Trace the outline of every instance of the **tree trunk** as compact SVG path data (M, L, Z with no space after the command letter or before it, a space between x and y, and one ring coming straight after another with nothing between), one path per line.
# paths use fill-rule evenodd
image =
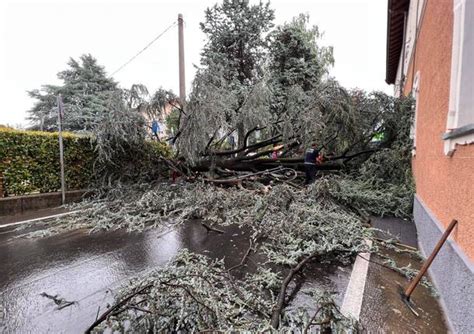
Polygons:
M216 159L212 162L211 159L204 159L200 161L190 169L200 172L205 172L210 170L212 166L223 169L226 169L236 171L261 171L281 166L291 168L297 170L304 171L304 164L302 158L288 158L278 159L262 158L251 160L247 160L243 161L238 158L229 158L225 159ZM333 162L328 162L317 166L317 170L324 170L328 171L335 170L339 170L342 168L342 164Z
M243 123L239 123L237 126L237 129L238 143L237 147L244 147L246 146L245 139L245 132L244 125ZM237 154L237 156L241 156L245 153L242 151Z

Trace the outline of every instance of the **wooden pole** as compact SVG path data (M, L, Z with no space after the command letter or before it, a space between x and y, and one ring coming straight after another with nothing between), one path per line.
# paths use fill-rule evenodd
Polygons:
M60 160L60 167L61 189L61 193L62 203L64 206L65 202L65 187L64 166L64 159L63 146L62 129L62 125L63 111L64 113L62 99L61 95L58 95L57 99L58 113L58 129Z
M457 220L453 219L448 227L445 231L440 239L429 257L423 265L418 274L410 284L407 288L404 293L405 298L409 301L411 295L421 279L424 275L443 245L458 222Z
M179 51L179 96L182 104L186 103L185 102L186 97L185 82L185 72L184 49L184 45L183 16L182 14L178 14L178 29Z

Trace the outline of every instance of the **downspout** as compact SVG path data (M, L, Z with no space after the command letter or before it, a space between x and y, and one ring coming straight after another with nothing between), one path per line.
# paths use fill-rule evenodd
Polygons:
M403 15L404 15L403 35L403 39L402 58L400 84L400 97L404 96L403 95L405 77L404 72L405 62L406 42L406 35L407 15L407 11L404 11Z
M419 0L418 0L417 7L417 14L416 29L416 33L414 43L414 49L411 58L413 62L412 84L413 87L416 61L416 54L418 38L420 33L421 27L422 23L423 25L424 15L425 13L428 0L423 1L423 6L422 6L420 15L418 20L419 8Z
M415 21L416 19L415 30L415 36L413 44L413 49L412 56L411 58L413 63L412 66L412 74L411 87L413 91L414 78L415 74L416 56L417 42L418 36L418 32L419 26L418 28L419 20L418 16L419 6L419 0L417 0L416 16Z

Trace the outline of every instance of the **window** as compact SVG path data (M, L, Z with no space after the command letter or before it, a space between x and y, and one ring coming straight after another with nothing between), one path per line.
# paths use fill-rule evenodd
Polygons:
M453 14L453 35L451 69L450 96L447 126L447 131L442 138L445 139L445 153L450 155L454 152L456 144L466 144L474 142L474 79L474 38L474 1L470 0L454 0Z

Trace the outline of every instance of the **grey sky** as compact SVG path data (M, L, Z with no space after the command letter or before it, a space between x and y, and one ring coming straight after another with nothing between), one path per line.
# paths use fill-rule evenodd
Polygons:
M0 111L0 124L27 125L26 112L34 103L26 94L26 90L38 88L43 84L58 84L56 74L65 68L69 57L77 57L84 53L92 53L110 74L136 53L177 18L178 13L183 13L185 22L185 44L187 87L188 93L194 73L193 64L199 64L199 54L204 42L204 36L198 27L205 9L218 0L135 1L129 0L116 1L108 0L89 1L79 0L45 1L24 1L0 0L0 88L2 104ZM273 0L270 5L275 9L276 23L282 23L301 13L309 13L312 24L317 24L324 33L324 44L334 46L335 66L331 72L345 87L357 87L369 90L381 90L392 94L392 88L384 83L385 72L386 0ZM134 61L114 76L123 88L135 83L143 83L152 91L160 86L178 92L177 29L175 26Z

